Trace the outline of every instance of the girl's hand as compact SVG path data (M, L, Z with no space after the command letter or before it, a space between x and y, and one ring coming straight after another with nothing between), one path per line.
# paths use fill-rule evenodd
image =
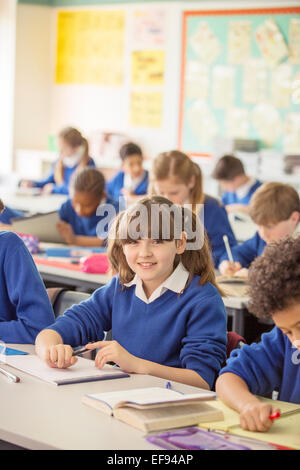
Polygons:
M238 277L242 277L246 279L248 278L249 270L247 268L244 268L240 269L241 270L235 272L234 275L234 276Z
M273 421L268 417L273 413L281 411L277 408L273 408L270 404L259 402L253 402L245 405L240 414L240 425L244 430L265 432L269 430L272 425Z
M43 185L42 193L45 194L51 194L53 190L54 186L54 184L53 183L49 183L44 186Z
M131 373L141 373L141 363L142 359L136 357L131 354L122 347L118 342L113 340L114 341L101 341L93 343L89 343L85 348L91 349L102 348L97 354L95 361L95 367L102 369L107 362L113 362L117 364L120 368L126 372Z
M56 225L57 229L68 245L69 244L76 244L76 237L74 233L71 225L63 221L61 221Z
M49 367L56 368L66 368L71 366L75 364L78 360L76 356L72 356L73 350L71 346L62 344L58 344L56 345L49 346L41 350L39 354L40 358L46 362Z
M230 261L226 260L224 260L219 266L219 270L222 275L233 275L237 272L241 270L242 268L241 264L239 262L231 263Z

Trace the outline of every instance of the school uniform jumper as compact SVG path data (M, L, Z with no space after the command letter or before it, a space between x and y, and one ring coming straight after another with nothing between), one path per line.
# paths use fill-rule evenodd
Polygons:
M190 369L195 371L212 387L217 373L226 357L226 311L220 294L212 284L199 285L200 276L195 276L181 295L169 289L150 303L146 303L136 296L135 292L136 286L122 287L118 276L115 276L108 285L102 287L95 291L89 299L68 309L50 328L58 332L61 336L64 343L74 347L86 344L91 341L103 340L104 332L112 329L112 338L130 353L140 358L173 367Z
M71 199L68 199L61 207L58 212L61 219L71 225L75 235L87 236L103 238L107 238L108 230L108 224L113 220L114 216L118 213L119 209L118 203L115 200L108 196L105 202L101 203L95 213L88 217L82 217L77 214L72 205ZM104 227L104 230L100 230L98 224L106 218L107 223ZM101 215L97 215L97 210L101 210Z
M225 233L228 237L229 243L231 247L234 247L237 243L235 236L230 225L227 213L225 209L218 200L212 197L206 195L204 202L204 226L206 230L211 244L213 260L216 268L219 264L220 257L224 251L224 245L223 236Z
M10 225L11 224L11 220L15 218L23 218L24 216L23 212L13 209L12 209L7 206L5 206L5 208L1 214L0 215L0 221L1 223Z
M121 171L117 173L117 174L113 179L108 182L107 182L106 186L107 192L116 200L120 199L118 198L123 196L120 190L124 188L124 179L125 175L123 171ZM146 169L145 174L143 179L137 186L133 191L135 195L145 195L147 192L148 185L149 173Z
M271 332L263 334L260 343L254 343L249 346L245 345L240 349L232 352L226 366L221 370L220 375L227 372L233 373L237 375L245 381L251 393L262 396L267 396L274 390L279 391L278 400L300 404L300 351L295 348L285 334L275 326Z
M0 295L0 339L5 342L10 343L34 343L36 337L38 333L49 325L53 323L54 319L54 315L53 310L43 283L32 258L24 243L19 236L12 232L6 231L0 233L0 268L1 272Z
M55 173L55 166L57 162L55 162L49 175L45 178L43 180L32 182L33 187L42 188L49 183L53 183L54 185L52 192L54 194L69 194L69 185L70 179L72 175L77 168L79 164L72 167L68 167L64 166L63 173L63 183L59 185L55 183L54 175ZM90 157L88 161L87 166L95 167L95 161Z
M251 186L246 192L241 194L238 190L233 192L231 192L227 191L223 193L221 198L223 205L240 204L245 205L249 205L250 201L251 198L254 193L262 184L259 180L255 180Z
M254 236L250 239L241 244L236 246L231 249L233 258L235 262L239 262L242 267L248 268L253 261L259 256L261 256L263 252L266 245L266 243L259 235L257 231ZM219 265L223 261L229 259L226 251L225 250L219 260Z

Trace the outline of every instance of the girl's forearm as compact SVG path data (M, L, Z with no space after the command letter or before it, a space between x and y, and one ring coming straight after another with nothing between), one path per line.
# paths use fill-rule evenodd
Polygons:
M54 330L48 329L44 329L37 335L35 343L35 349L36 353L39 357L43 358L43 354L46 348L50 347L51 346L59 344L63 344L63 341L60 335Z
M259 399L249 391L247 384L238 376L232 373L227 372L221 375L218 379L216 383L216 392L219 398L228 406L236 411L241 412L245 405L250 403L259 402Z
M138 373L151 375L169 380L171 380L193 386L209 390L210 388L206 381L196 372L192 370L188 369L178 368L166 366L153 362L141 359L138 369Z

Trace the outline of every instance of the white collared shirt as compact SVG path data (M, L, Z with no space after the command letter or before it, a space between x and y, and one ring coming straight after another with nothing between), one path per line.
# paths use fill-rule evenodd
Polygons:
M148 299L146 295L143 286L142 281L136 273L135 278L124 286L129 287L135 284L136 285L135 294L138 298L148 304L152 302L162 295L168 289L173 291L177 293L181 293L184 289L189 276L189 272L185 269L182 263L180 262L171 275L159 286L158 286Z
M258 180L254 179L256 178L250 177L250 179L244 184L235 190L235 192L238 198L241 199L245 197L249 192L252 187L256 182Z
M125 188L131 191L134 191L139 185L143 180L145 176L145 171L143 171L139 177L132 179L130 175L126 173L124 175L124 188Z

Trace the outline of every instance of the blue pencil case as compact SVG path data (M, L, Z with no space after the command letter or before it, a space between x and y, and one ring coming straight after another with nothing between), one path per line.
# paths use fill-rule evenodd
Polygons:
M93 254L98 253L104 253L108 250L106 248L100 247L83 248L79 247L70 247L66 248L63 247L59 248L47 248L45 251L46 256L49 257L58 257L77 258L86 257Z

